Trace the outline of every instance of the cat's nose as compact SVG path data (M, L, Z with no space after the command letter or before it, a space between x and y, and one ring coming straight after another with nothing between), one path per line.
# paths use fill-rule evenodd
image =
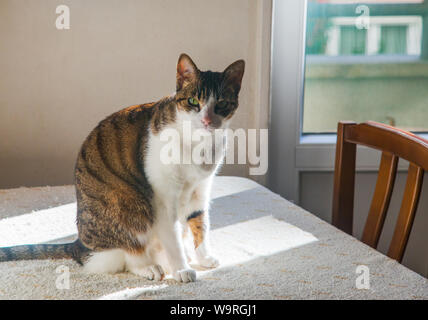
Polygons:
M203 117L201 121L204 125L205 126L209 126L211 123L212 122L210 118L208 117L204 117L204 119Z

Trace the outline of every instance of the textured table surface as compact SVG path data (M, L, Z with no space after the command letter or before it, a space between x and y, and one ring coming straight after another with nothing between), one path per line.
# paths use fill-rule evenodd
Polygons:
M198 282L178 285L172 278L156 283L127 273L111 275L88 275L83 273L81 267L69 260L24 261L0 263L0 299L254 299L428 299L428 280L401 265L263 187L247 179L232 177L217 177L214 184L211 217L212 229L211 238L214 254L220 259L221 267L211 270L198 270ZM71 185L62 187L22 188L0 191L0 246L42 242L59 242L75 238L75 205L74 189ZM69 270L70 289L58 289L56 283L62 271ZM368 277L363 281L356 269L360 266L367 271ZM368 284L368 289L358 289L357 283Z

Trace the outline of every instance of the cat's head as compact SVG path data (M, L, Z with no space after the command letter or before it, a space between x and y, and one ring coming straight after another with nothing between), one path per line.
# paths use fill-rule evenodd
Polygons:
M211 131L215 129L227 127L229 121L235 112L238 106L238 98L245 67L245 63L242 59L233 63L222 72L200 71L188 55L181 53L177 65L177 75L176 96L177 106L182 117L192 122L192 128L203 128Z

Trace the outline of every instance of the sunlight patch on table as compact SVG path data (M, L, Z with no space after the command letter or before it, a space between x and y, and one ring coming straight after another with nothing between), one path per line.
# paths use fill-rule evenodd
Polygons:
M17 245L41 243L63 238L73 235L77 233L76 221L76 202L64 205L8 218L0 220L0 247Z
M310 233L284 221L276 219L272 216L265 216L260 218L238 223L211 231L211 241L213 249L213 254L220 260L220 264L219 268L238 265L263 256L268 256L294 248L302 246L318 241L318 239ZM215 271L216 269L201 271L201 275L210 271Z

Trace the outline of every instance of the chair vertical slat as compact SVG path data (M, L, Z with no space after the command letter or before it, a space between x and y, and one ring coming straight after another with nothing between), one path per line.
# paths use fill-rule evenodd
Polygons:
M398 157L388 152L383 152L381 158L378 176L374 194L363 233L362 242L376 249L381 234L387 212L390 202L395 180L397 169Z
M353 217L354 192L355 172L356 145L345 140L345 128L351 126L355 125L355 123L340 122L338 126L335 163L334 186L332 220L333 225L345 232L352 235Z
M405 191L398 218L391 243L388 252L389 257L401 263L413 223L418 203L423 180L424 170L420 167L410 162Z

